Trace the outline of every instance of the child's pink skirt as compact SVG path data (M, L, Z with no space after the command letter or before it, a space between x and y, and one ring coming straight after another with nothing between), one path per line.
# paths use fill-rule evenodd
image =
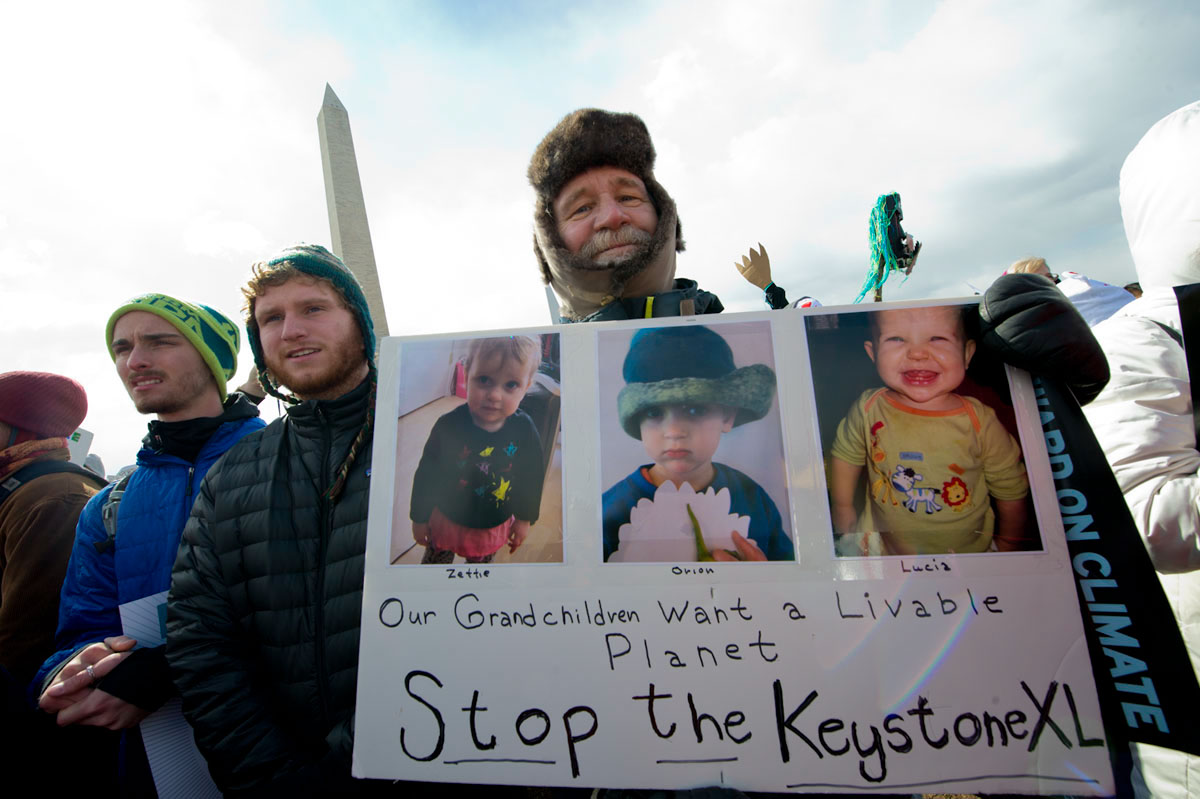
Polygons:
M494 554L508 541L510 529L514 520L512 516L499 525L491 528L471 528L460 525L447 518L439 509L435 507L429 520L431 546L436 549L450 551L465 558L483 557Z

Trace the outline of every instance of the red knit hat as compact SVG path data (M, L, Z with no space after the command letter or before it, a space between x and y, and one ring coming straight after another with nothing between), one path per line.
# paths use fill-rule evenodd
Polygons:
M54 374L29 371L15 371L0 374L0 421L10 426L35 433L44 438L67 436L77 429L87 414L87 397L82 385L70 378Z

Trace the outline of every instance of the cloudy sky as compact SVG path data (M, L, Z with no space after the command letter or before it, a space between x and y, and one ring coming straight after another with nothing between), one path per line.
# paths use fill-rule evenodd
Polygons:
M84 383L91 398L87 426L109 471L132 461L146 421L133 410L107 357L102 336L108 313L127 297L155 289L237 313L248 264L293 241L330 242L315 119L328 81L349 111L391 331L406 334L546 324L549 317L530 246L532 195L523 175L533 147L563 114L582 105L637 112L646 120L658 151L657 177L677 201L688 247L678 269L720 295L729 310L760 310L760 295L734 272L733 261L756 241L768 246L777 280L793 297L807 292L829 305L852 300L867 270L867 217L877 194L901 191L908 229L925 243L917 270L905 285L889 280L888 299L960 296L987 285L1009 262L1030 255L1118 284L1135 279L1117 208L1116 180L1123 158L1151 123L1200 94L1200 12L1194 2L613 2L280 2L18 3L0 2L5 109L0 131L0 339L6 344L0 368L64 372Z

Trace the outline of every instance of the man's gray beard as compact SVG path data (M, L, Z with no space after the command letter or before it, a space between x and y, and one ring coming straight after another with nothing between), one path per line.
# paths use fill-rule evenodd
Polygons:
M570 271L588 273L608 272L610 277L609 286L609 293L615 297L619 297L626 283L652 264L662 246L664 237L660 235L663 227L660 220L655 232L647 239L636 244L636 249L623 259L614 262L598 263L584 255L562 251L562 260Z
M623 259L615 262L598 263L587 257L576 254L564 253L564 259L568 268L572 271L595 273L600 272L609 272L612 292L615 296L629 279L641 272L652 262L654 241L650 240L638 245L636 250Z

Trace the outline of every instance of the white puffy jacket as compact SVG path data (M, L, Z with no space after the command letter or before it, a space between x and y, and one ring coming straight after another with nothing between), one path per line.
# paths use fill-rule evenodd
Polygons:
M1111 380L1102 393L1084 410L1118 480L1180 626L1195 670L1200 671L1200 461L1193 420L1190 381L1183 349L1161 325L1181 331L1179 312L1172 286L1200 282L1200 101L1177 110L1152 126L1127 158L1120 175L1120 201L1125 228L1144 295L1092 329L1110 361ZM1200 795L1200 758L1165 749L1139 745L1134 780L1138 795L1170 798Z

